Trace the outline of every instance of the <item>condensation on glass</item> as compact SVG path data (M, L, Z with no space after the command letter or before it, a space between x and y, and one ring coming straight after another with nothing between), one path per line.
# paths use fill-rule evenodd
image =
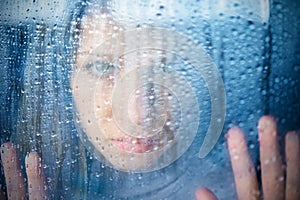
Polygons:
M176 1L163 0L148 1L138 0L128 1L114 0L76 1L60 0L48 1L1 1L0 36L0 133L1 143L11 141L16 144L20 161L23 165L27 152L36 151L41 155L50 199L173 199L194 198L194 191L201 186L209 187L222 199L236 199L233 176L223 134L233 125L239 125L248 133L247 140L252 159L258 164L257 120L265 113L274 114L279 120L279 128L281 132L291 129L299 129L299 88L299 57L299 25L294 25L300 17L296 9L299 4L292 1L249 0L245 1L230 0ZM222 124L220 135L210 136L211 151L203 158L199 158L199 151L205 139L212 120ZM215 112L220 118L212 118L215 103L225 105ZM1 186L5 191L5 178L1 172Z

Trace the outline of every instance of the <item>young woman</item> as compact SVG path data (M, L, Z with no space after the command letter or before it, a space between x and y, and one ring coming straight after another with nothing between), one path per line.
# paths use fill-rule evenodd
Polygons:
M221 198L233 198L234 194L225 191L233 191L232 185L233 181L230 166L220 167L225 162L221 151L217 150L208 158L201 160L197 157L200 142L204 138L197 136L188 151L177 160L190 144L179 144L185 141L175 132L181 127L177 125L181 114L176 109L180 103L173 92L163 85L172 85L172 80L162 81L161 73L168 77L170 62L175 68L179 60L163 50L177 45L172 37L166 37L166 42L154 40L150 30L155 30L152 24L131 24L116 17L107 4L82 2L73 14L70 25L66 30L64 39L65 45L62 49L58 48L51 49L51 39L43 47L45 34L54 34L43 25L38 27L37 39L34 52L39 63L35 63L35 58L29 57L37 73L26 78L33 83L27 85L26 91L33 96L24 98L29 108L20 111L29 115L20 115L25 121L20 120L26 128L17 132L14 142L23 154L35 150L39 151L44 164L45 179L41 172L41 163L37 154L30 154L26 159L29 197L33 199L47 197L53 199L63 198L78 199L121 199L125 198L132 199L192 198L197 188L207 186L218 192ZM229 130L228 143L238 197L242 198L247 195L257 199L259 195L254 167L249 157L241 129L234 128ZM283 198L283 173L276 143L276 130L273 118L265 117L260 121L259 134L275 136L270 142L261 138L261 162L264 163L273 152L272 161L266 168L262 167L263 191L265 198L273 199L272 195ZM14 199L13 194L19 195L15 188L21 187L21 197L25 195L24 183L19 175L21 170L16 162L4 162L5 174L10 198ZM140 34L140 40L129 40L126 31L134 27L147 27L150 35ZM55 67L46 65L48 59L37 53L45 48L47 53L49 47L53 53L65 52L54 57ZM9 143L3 146L2 160L17 160L14 149ZM74 102L76 129L70 124L71 103L64 103L72 97ZM158 49L139 50L139 44L145 41L150 44L157 43ZM216 198L206 189L201 189L196 192L196 197ZM43 91L51 95L40 98L39 81L45 79ZM296 143L286 152L293 157L299 153L290 151L298 148ZM288 178L299 173L296 169L288 169ZM205 36L196 34L202 44L206 44ZM298 192L299 183L293 184L287 179L287 185L295 185ZM9 180L18 180L17 187ZM296 163L288 164L288 166L299 166L296 159ZM256 39L260 37L255 34L248 33ZM178 84L178 88L187 93L182 86ZM234 109L229 111L230 115L238 110ZM186 25L183 20L178 20L181 24ZM230 68L226 74L230 78ZM254 108L257 102L251 101ZM40 71L46 75L41 78ZM271 176L266 175L265 172L271 172ZM189 109L196 109L189 104ZM226 62L226 51L223 56ZM236 55L243 53L241 49ZM42 70L37 66L45 66ZM176 28L184 27L177 24ZM250 121L256 121L253 116ZM286 192L290 194L288 186ZM12 167L16 170L9 171ZM231 59L229 63L235 63ZM297 140L298 136L292 136ZM187 33L192 33L187 29ZM182 70L179 65L178 70Z

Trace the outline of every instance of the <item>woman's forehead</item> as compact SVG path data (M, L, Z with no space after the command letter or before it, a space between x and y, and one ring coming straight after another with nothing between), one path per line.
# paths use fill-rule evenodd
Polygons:
M120 35L123 30L123 27L115 21L112 17L107 14L100 15L96 13L94 13L86 16L82 19L79 44L79 48L77 54L77 66L83 64L84 60L89 55L95 51L99 46L104 45L105 49L110 49L110 45L114 44L107 42L104 44L105 41L108 41L115 36Z
M110 62L116 61L119 57L125 58L126 62L123 64L134 65L150 65L154 62L158 62L166 60L166 52L161 49L168 47L177 45L170 35L166 38L160 35L158 37L151 31L155 32L153 28L147 28L147 31L141 31L135 34L137 37L132 37L132 32L127 30L132 30L125 25L118 22L108 14L101 15L103 16L89 15L84 18L81 31L79 48L77 54L77 65L79 66L83 65L87 58L98 59L104 60ZM156 50L152 48L148 49L141 49L141 43L147 43L152 45L150 46L156 46Z

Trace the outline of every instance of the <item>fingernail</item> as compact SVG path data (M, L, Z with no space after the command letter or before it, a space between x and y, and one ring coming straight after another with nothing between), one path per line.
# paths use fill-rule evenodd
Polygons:
M4 152L13 148L13 144L11 142L7 142L1 145L1 153L6 153Z
M270 129L276 130L277 126L276 128L276 123L274 117L269 115L264 115L266 116L261 117L259 121L258 126L259 133L265 133L265 130Z
M289 131L286 135L286 137L288 140L298 142L299 140L299 134L295 131Z

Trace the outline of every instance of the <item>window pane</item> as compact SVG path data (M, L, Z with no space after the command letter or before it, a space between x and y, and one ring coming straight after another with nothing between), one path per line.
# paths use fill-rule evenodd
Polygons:
M275 117L278 127L280 151L284 152L284 137L287 131L299 129L300 120L299 109L300 74L299 47L298 3L291 1L248 0L243 2L235 0L208 0L184 2L177 0L146 1L142 0L110 0L73 1L63 0L48 2L34 1L2 1L0 19L0 132L1 144L10 141L15 145L21 170L7 176L4 159L7 151L2 149L1 188L11 198L9 180L18 180L21 174L30 182L30 174L26 173L27 165L26 154L35 151L41 158L41 168L45 176L46 193L50 199L194 199L197 188L208 187L221 199L237 199L237 192L226 138L228 129L235 125L244 130L249 153L257 173L262 174L260 157L257 125L261 116L268 114ZM17 160L12 158L7 161L7 166L14 165ZM34 187L28 183L28 191Z

